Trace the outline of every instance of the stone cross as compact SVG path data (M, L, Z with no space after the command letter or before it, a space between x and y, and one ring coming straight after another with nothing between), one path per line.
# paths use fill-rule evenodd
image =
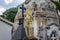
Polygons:
M23 14L26 9L22 3L22 7L19 8L22 9L22 16L23 18Z
M57 39L56 38L55 36L54 38L54 33L51 38L53 40Z

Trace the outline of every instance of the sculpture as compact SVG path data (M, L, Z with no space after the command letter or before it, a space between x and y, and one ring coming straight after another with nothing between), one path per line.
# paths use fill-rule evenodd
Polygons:
M27 35L28 39L32 39L33 37L33 29L32 22L33 18L30 11L31 11L31 9L29 5L27 5L27 8L25 13L24 14L24 26L26 34L26 37Z

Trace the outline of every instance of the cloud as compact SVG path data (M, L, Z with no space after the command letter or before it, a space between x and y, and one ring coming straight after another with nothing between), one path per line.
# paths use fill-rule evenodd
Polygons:
M60 11L58 9L58 13L60 16Z
M25 2L25 0L16 0L21 3Z
M12 3L14 1L12 0L4 0L5 3L8 4Z
M4 7L0 6L0 15L4 14L3 13L6 9Z
M57 13L60 15L60 12Z

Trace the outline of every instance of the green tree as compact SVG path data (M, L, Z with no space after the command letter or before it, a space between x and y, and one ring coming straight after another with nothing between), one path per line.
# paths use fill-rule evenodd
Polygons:
M14 19L16 15L17 11L17 7L15 8L11 8L7 10L3 13L3 17L12 22L14 22Z
M51 0L56 6L56 9L60 11L60 4L60 0L59 1L59 2L58 2ZM59 16L59 24L60 22L60 14Z
M60 2L56 2L58 1L50 0L56 5L56 9L60 11Z

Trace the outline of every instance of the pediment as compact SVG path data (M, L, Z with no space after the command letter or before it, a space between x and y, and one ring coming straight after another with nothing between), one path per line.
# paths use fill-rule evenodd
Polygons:
M59 27L59 25L55 23L52 23L48 25L49 27L55 25L57 27Z
M60 31L59 33L59 25L55 23L52 23L49 25L50 29L48 30L47 31L48 34L46 35L51 36L49 35L53 32L51 31L56 31L59 36Z

